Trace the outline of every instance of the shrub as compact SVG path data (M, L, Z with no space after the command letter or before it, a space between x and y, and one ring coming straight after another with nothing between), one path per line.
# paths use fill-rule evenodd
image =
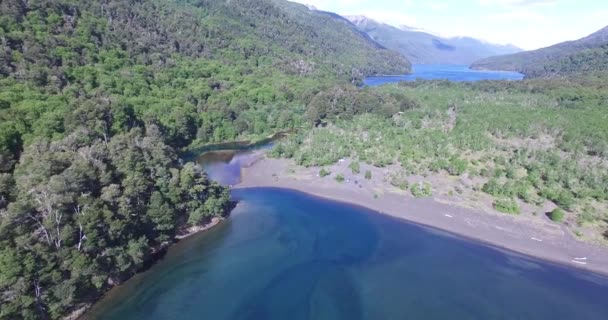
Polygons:
M500 212L506 213L509 214L519 214L521 210L519 206L515 200L511 198L507 198L505 199L501 199L495 200L494 204L494 208Z
M365 179L369 179L368 180L372 179L372 174L370 170L366 170L365 175Z
M353 174L359 174L360 172L360 166L359 162L351 162L349 166L349 167L352 171Z
M331 171L329 171L324 168L322 168L319 172L319 176L321 177L325 177L331 174Z
M432 195L432 189L430 184L426 182L420 182L416 184L413 184L410 190L413 196L417 198L428 197Z
M557 208L555 209L549 213L549 217L552 221L557 222L561 222L564 220L565 214L564 210L561 209L561 208Z
M342 183L345 179L343 175L342 174L338 174L335 178L336 181L340 183Z
M493 196L497 196L502 195L503 191L503 185L500 184L496 178L492 178L482 187L482 191Z
M596 214L594 209L591 207L585 207L582 212L578 217L577 220L577 225L582 226L588 223L594 223L598 218Z
M563 192L560 192L558 197L554 200L557 205L564 208L568 210L570 210L574 204L575 200L571 193L566 191L561 191Z
M467 161L456 157L452 157L454 158L451 158L449 163L447 167L447 170L450 175L459 176L463 174L467 169L468 165Z

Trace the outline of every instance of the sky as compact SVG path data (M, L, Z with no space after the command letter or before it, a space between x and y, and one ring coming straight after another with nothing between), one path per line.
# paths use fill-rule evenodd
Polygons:
M530 50L552 45L560 42L582 38L608 25L608 0L291 0L297 2L312 5L321 10L334 12L344 15L363 15L373 19L397 26L405 25L410 27L419 28L434 34L447 37L460 36L470 36L494 43L503 44L513 44L523 49Z

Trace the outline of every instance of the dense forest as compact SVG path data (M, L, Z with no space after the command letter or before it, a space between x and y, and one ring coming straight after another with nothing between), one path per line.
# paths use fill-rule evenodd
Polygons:
M270 0L196 1L174 0L87 1L69 0L3 0L0 7L0 319L57 319L90 304L113 285L122 282L144 267L184 229L225 214L231 207L228 190L210 181L199 168L180 159L180 153L189 145L263 136L303 124L306 105L337 85L352 88L365 76L380 73L401 73L409 71L409 62L362 36L346 20L311 12L302 5Z
M241 139L254 139L287 130L296 132L272 151L275 156L291 157L304 166L330 164L345 156L378 166L400 164L403 170L395 176L437 173L477 176L485 181L478 189L495 197L499 207L548 201L562 208L566 217L604 229L608 189L607 83L605 73L605 46L592 47L552 61L557 69L594 71L584 77L462 84L435 81L366 88L358 87L364 77L376 74L401 74L410 71L409 61L377 44L344 18L281 0L88 0L2 0L0 7L0 319L57 319L89 305L109 289L147 266L187 228L226 214L231 208L228 190L210 181L203 171L182 159L183 151L206 144ZM599 61L604 67L589 66L586 61Z
M472 69L483 69L517 71L523 73L528 77L560 76L578 74L601 71L608 71L608 27L606 27L582 39L560 43L549 47L536 50L492 57L477 61L472 64Z
M489 197L497 211L516 214L527 208L526 214L544 215L546 208L559 208L560 217L574 234L584 240L608 244L608 107L608 78L605 73L594 76L559 78L543 78L520 81L486 81L474 83L453 83L445 81L417 81L364 89L345 95L334 95L334 106L340 108L360 105L377 105L375 111L351 116L346 112L333 123L310 130L303 130L277 145L271 152L271 156L291 158L299 165L325 167L345 158L390 170L384 181L404 190L411 190L412 195L419 196L412 183L430 176L444 176L442 188L454 181L453 194L468 192L475 198ZM318 124L326 113L332 114L335 109L320 109L307 120Z

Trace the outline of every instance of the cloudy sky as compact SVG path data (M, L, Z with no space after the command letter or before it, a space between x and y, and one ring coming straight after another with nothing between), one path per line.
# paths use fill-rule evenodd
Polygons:
M338 13L344 15L363 15L395 25L404 25L420 28L442 36L471 36L492 42L504 44L511 43L528 50L548 46L559 42L581 38L608 25L608 0L294 0L298 2L313 5L319 9Z

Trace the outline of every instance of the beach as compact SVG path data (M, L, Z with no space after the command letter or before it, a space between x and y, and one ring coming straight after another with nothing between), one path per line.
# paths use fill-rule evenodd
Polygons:
M339 183L333 176L319 177L319 168L306 168L298 166L291 160L281 159L274 159L261 155L259 159L243 169L241 180L234 188L275 187L295 190L321 197L366 207L375 211L421 225L448 232L498 248L580 269L608 275L608 248L602 245L589 243L578 240L562 225L551 221L546 217L533 217L517 216L499 213L484 205L482 200L477 207L466 201L458 201L458 197L450 197L439 194L424 198L414 198L409 193L393 187L382 178L387 168L361 167L372 172L372 179L364 179L363 169L359 175L352 174L345 160L327 168L334 173L341 173L346 179Z

